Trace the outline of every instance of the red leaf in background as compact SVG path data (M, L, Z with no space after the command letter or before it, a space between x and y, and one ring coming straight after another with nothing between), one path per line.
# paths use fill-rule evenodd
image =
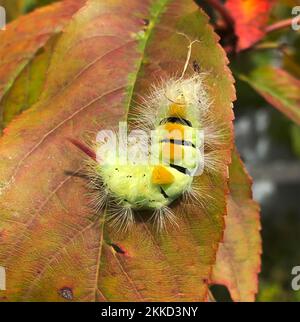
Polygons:
M270 12L274 3L274 0L227 0L226 7L235 21L235 33L238 38L237 51L240 51L248 48L261 39L265 34L264 29L268 21Z
M252 185L252 180L247 171L239 155L237 150L234 150L232 156L232 162L229 168L229 184L230 192L227 198L227 215L225 219L226 227L224 234L224 238L218 250L216 264L214 268L211 284L216 284L223 285L227 287L233 301L238 302L253 302L258 289L258 273L260 272L262 247L261 243L260 228L260 212L258 204L253 200L251 187Z

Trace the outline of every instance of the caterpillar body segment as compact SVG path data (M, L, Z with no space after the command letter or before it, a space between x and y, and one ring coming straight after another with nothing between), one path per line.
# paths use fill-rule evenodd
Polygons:
M193 179L198 169L202 167L205 159L204 151L205 139L202 134L205 129L201 119L209 110L209 100L203 86L203 75L198 74L186 79L179 80L171 79L164 83L159 87L154 87L148 98L144 99L150 106L151 115L147 115L148 106L144 106L137 114L143 118L143 125L142 129L146 129L147 133L151 133L151 149L145 156L148 162L140 164L135 158L125 161L120 159L118 155L113 157L110 149L101 154L102 162L93 166L94 174L100 178L103 183L97 193L105 196L105 202L99 202L102 206L106 205L108 221L119 229L127 229L134 221L134 211L145 210L153 211L153 217L158 229L164 228L168 221L176 225L176 218L172 213L170 206L174 201L182 196L190 196L194 200L196 195L193 185ZM126 154L130 156L135 154L136 145L128 142ZM145 147L150 143L146 140Z

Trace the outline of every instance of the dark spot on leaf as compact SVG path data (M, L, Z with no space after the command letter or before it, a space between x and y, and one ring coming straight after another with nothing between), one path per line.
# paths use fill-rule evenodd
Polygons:
M195 59L193 62L193 70L198 73L202 72L201 71L200 67L197 61Z
M210 285L209 289L212 294L214 298L217 302L233 302L228 289L226 286L217 284L213 284L215 285Z
M122 254L126 254L126 251L120 246L116 244L112 243L110 243L110 246L118 253Z
M74 298L72 289L68 287L65 287L61 288L58 292L58 294L62 297L67 300L73 300L73 298Z
M143 22L145 26L148 26L149 24L149 19L143 19Z

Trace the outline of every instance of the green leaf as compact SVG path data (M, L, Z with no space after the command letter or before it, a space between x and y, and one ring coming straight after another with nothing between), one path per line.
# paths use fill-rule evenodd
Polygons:
M260 67L254 70L248 75L241 75L240 78L250 84L258 93L264 97L266 101L272 105L292 120L298 124L300 124L300 80L292 76L282 69L271 66L263 66L265 67Z
M57 37L52 37L45 46L38 51L33 59L25 66L23 70L17 78L8 93L5 95L0 103L0 110L3 114L3 128L5 128L12 119L23 111L31 107L38 100L39 96L42 91L44 83L54 47L57 40Z
M57 1L59 0L0 0L0 6L3 6L6 10L7 17L8 21L14 20L20 16L25 14L37 7L52 3Z
M0 6L4 7L6 11L7 19L9 21L13 20L27 12L27 8L35 4L36 0L0 0Z

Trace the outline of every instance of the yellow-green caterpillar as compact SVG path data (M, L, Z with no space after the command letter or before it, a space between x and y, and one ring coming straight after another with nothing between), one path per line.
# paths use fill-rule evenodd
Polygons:
M201 175L202 171L216 171L218 167L218 155L217 150L222 138L222 129L215 127L212 116L209 109L211 101L204 86L205 75L196 71L189 77L184 76L188 65L187 62L180 78L171 78L152 88L150 93L138 107L132 120L136 129L146 134L138 145L137 140L138 136L126 138L116 137L112 132L104 139L103 135L97 138L96 149L92 150L86 147L77 141L72 141L76 145L94 160L89 163L90 188L95 192L93 202L98 212L106 208L108 222L118 229L126 229L134 223L134 212L140 210L149 210L153 212L153 218L159 230L164 229L167 222L176 223L176 218L169 206L177 199L182 196L191 198L192 202L199 202L202 206L205 196L201 195L201 188L194 180L194 175ZM190 59L191 43L187 60ZM106 141L109 136L111 140Z

